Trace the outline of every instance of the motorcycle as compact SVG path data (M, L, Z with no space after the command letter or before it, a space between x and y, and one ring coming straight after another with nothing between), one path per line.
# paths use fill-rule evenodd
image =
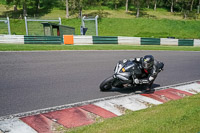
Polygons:
M131 87L140 86L143 84L135 84L133 81L134 77L141 77L139 78L145 77L145 75L140 68L141 68L140 64L136 63L135 61L125 60L126 61L122 60L124 61L119 61L115 67L114 72L114 74L103 81L100 85L100 90L103 91L107 91L112 89L112 87L120 88ZM157 61L156 60L156 64L158 69L158 73L162 71L163 71L164 63ZM152 82L149 86L150 88L153 83L153 80Z

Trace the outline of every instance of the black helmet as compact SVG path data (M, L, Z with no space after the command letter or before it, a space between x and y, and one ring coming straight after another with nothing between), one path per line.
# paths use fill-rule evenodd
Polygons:
M144 69L151 69L153 67L154 63L154 57L151 55L145 55L142 60L142 65Z

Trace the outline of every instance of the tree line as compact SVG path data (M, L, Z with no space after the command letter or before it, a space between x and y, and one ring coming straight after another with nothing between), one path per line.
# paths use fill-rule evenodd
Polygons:
M31 9L35 11L36 14L40 9L50 9L54 7L56 7L61 8L66 10L66 18L69 18L70 14L71 13L75 11L79 12L80 16L82 15L82 11L83 9L87 9L93 7L97 7L106 6L114 10L124 7L126 13L127 12L131 9L129 8L133 6L136 11L136 17L139 17L141 9L146 8L152 8L156 11L157 7L164 8L168 9L171 12L182 12L184 16L184 18L187 18L187 15L192 12L198 14L199 14L200 6L200 0L0 0L5 2L8 5L13 5L14 7L14 11L17 11L19 7L24 9L23 10L23 14L25 17L28 13L27 14L27 9Z

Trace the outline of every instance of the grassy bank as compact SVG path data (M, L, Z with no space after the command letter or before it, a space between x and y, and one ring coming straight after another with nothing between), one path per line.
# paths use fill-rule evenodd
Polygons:
M98 22L99 30L99 36L123 36L146 37L159 38L174 37L180 39L191 39L195 38L196 39L200 38L200 24L199 26L200 19L191 19L193 20L188 19L184 20L180 13L170 13L167 9L158 8L156 12L152 9L145 9L141 10L141 17L136 19L135 15L136 13L134 9L125 14L125 9L113 10L106 8L101 9L103 10L94 9L83 10L83 15L92 16L98 15L101 17ZM76 29L75 33L78 35L80 34L81 19L77 17L79 13L71 14L70 19L65 19L65 10L57 9L59 8L55 8L44 14L38 14L40 19L58 19L58 17L62 17L62 24L65 25L75 27ZM21 35L26 35L25 27L25 23L23 19L14 19L10 18L11 32L12 34ZM33 22L35 23L28 22L29 32L30 35L44 35L43 28L41 22ZM11 7L7 9L4 5L0 5L0 16L4 14L7 10L9 14L13 9ZM7 29L6 24L0 22L0 34L6 34L8 33ZM14 18L21 18L19 16Z
M118 117L110 119L104 120L104 122L95 123L95 124L87 126L74 129L67 132L76 133L199 133L200 131L200 108L199 104L200 94L192 96L176 101L171 101L167 103L158 106L154 106L150 108L144 110L133 112L131 112L123 116Z
M173 37L181 39L191 39L195 38L196 39L200 38L200 28L199 21L186 20L188 21L181 20L176 20L160 19L162 20L143 18L134 19L112 18L104 18L99 20L99 35L102 36L126 36L143 37L162 38ZM11 30L12 34L21 35L25 35L26 31L25 30L25 24L24 20L11 19ZM62 22L63 25L71 26L76 28L75 32L78 36L80 34L80 30L81 20L79 19L63 19ZM31 23L29 31L30 35L32 32L32 34L37 33L34 35L44 35L43 30L42 24L40 23ZM7 32L7 29L6 28L3 30ZM0 33L2 29L0 29Z
M200 51L200 47L182 46L146 46L139 46L121 45L97 45L83 46L65 45L41 45L37 44L33 45L29 44L22 45L12 44L0 44L0 51L26 51L43 50L161 50L178 51Z
M186 21L176 20L160 19L162 20L144 18L134 19L119 19L115 18L111 19L111 18L102 19L102 20L99 25L99 31L100 35L110 36L128 36L143 37L162 38L172 37L179 38L200 38L200 34L198 30L200 30L200 28L199 21Z

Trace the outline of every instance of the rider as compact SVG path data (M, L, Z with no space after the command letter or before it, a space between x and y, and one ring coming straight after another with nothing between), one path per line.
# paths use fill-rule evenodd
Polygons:
M136 62L141 70L143 74L143 76L137 77L133 77L133 83L138 84L144 84L146 86L146 90L144 91L148 92L152 92L155 90L151 87L154 81L157 76L158 73L163 69L164 65L163 63L158 61L154 60L154 57L151 55L145 55L144 57L138 58L133 59L132 61Z

